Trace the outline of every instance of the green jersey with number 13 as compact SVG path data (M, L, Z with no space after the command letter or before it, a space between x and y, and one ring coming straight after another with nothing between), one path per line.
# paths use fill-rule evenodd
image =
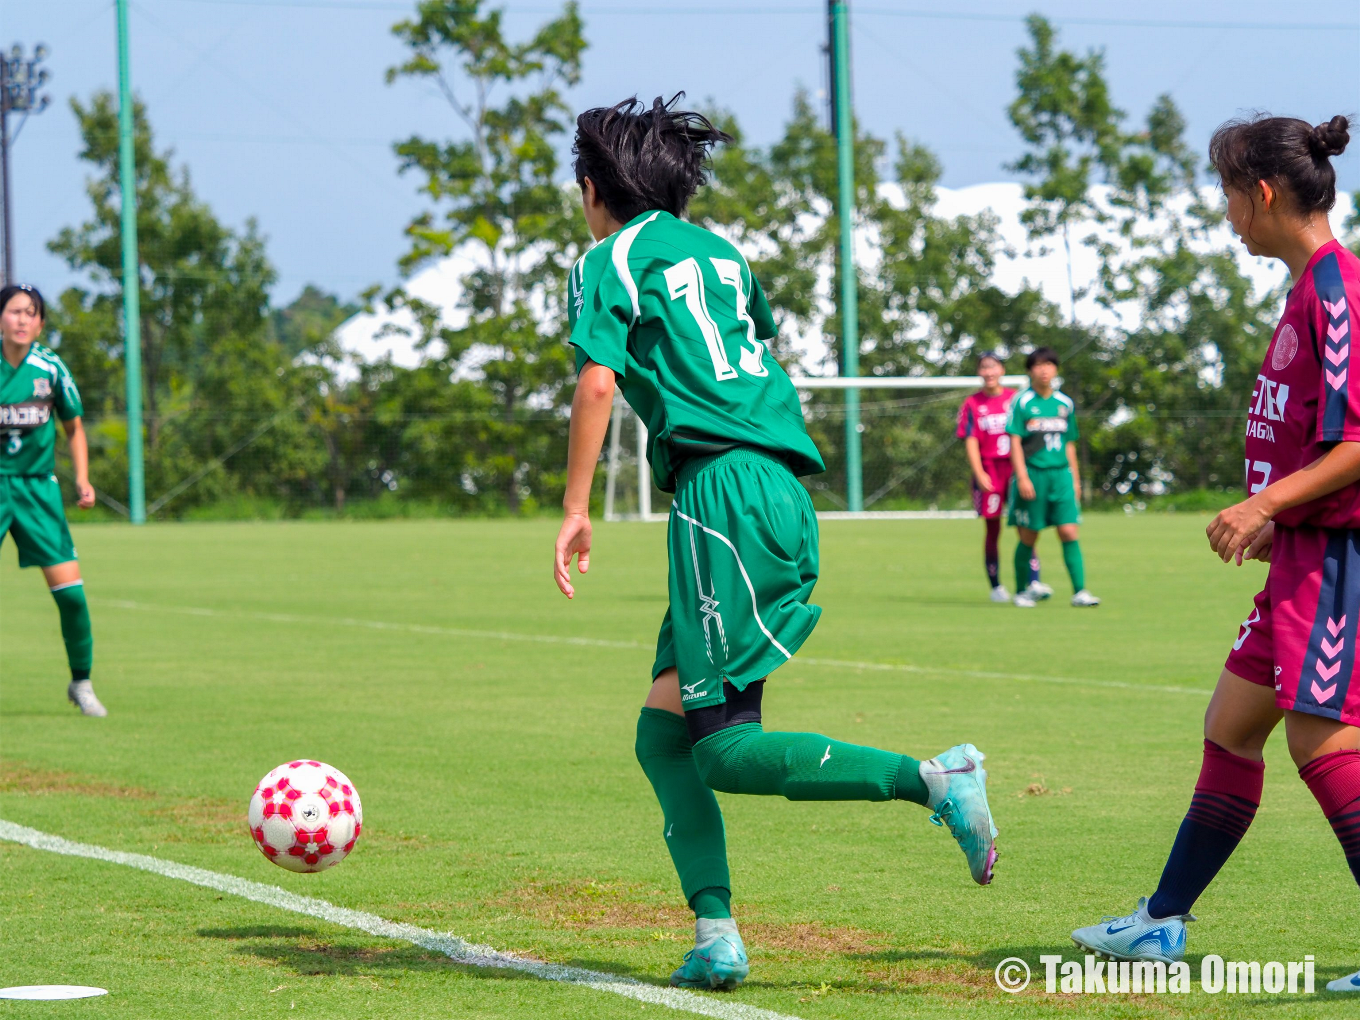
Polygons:
M614 370L626 399L648 428L648 457L657 487L674 492L676 471L684 460L742 446L759 447L784 460L798 476L821 472L825 466L805 427L800 402L793 384L766 346L777 332L769 306L740 251L716 234L658 210L641 214L585 254L572 269L569 291L570 341L577 349L578 370L589 360Z
M1053 389L1047 397L1041 397L1032 389L1027 389L1013 400L1006 432L1020 438L1027 468L1059 468L1068 466L1066 444L1078 440L1078 429L1073 400L1059 391Z

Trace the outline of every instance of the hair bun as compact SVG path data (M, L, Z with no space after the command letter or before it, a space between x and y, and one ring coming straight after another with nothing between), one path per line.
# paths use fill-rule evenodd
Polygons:
M1343 154L1349 141L1349 129L1350 123L1347 117L1338 114L1328 122L1314 127L1309 137L1309 149L1314 156L1320 159Z

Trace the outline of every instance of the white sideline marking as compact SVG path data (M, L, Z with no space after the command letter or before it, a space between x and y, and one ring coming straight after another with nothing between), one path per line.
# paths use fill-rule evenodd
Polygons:
M900 664L839 660L804 657L794 661L805 664L831 667L883 671L896 671L912 673L940 673L971 678L1013 680L1091 687L1190 694L1206 697L1213 693L1212 689L1075 678L967 670L954 668L920 666L911 664Z
M456 936L385 919L370 913L340 907L321 899L299 895L274 886L142 854L131 853L75 842L0 819L0 838L62 855L87 858L127 866L211 889L381 937L401 940L443 954L461 965L516 970L542 979L579 985L671 1009L728 1020L794 1020L798 1018L746 1004L718 1001L685 990L659 987L622 976L533 960L468 942Z
M514 632L466 629L337 617L329 617L247 611L227 611L193 607L165 606L134 601L101 598L94 601L96 605L131 610L158 612L214 618L245 618L277 623L342 626L430 635L624 649L650 649L654 646L632 641L620 641L560 635L538 635ZM1079 678L979 671L939 666L798 657L793 662L810 666L957 676L975 679L996 679L1046 683L1082 687L1184 694L1206 697L1212 694L1212 689Z

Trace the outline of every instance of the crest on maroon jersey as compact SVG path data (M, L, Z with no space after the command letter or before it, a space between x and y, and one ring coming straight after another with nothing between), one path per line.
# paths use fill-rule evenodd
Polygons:
M1285 324L1276 339L1271 361L1271 365L1274 370L1280 371L1287 367L1293 360L1298 350L1298 339L1297 334L1292 325Z

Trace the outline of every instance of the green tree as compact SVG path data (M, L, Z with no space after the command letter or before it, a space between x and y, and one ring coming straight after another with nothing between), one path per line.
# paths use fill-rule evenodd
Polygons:
M346 301L309 283L289 305L270 310L270 322L271 338L291 356L328 350L338 326L364 309L361 304Z
M990 284L1000 241L994 216L940 217L935 210L940 163L927 149L898 137L891 178L884 182L878 169L888 149L881 140L860 133L856 145L857 222L862 233L878 242L879 258L858 271L862 374L899 375L959 372L969 352L986 347L1013 351L1050 335L1059 324L1056 311L1032 290L1012 298ZM799 93L782 137L767 150L747 146L733 117L719 114L717 121L735 140L715 153L713 186L700 191L692 208L694 218L735 238L752 255L751 266L769 297L784 336L776 350L786 363L791 359L790 334L822 335L838 364L840 322L833 298L839 291L836 140L820 122L806 95ZM950 493L963 497L967 479L943 453L952 445L957 396L901 397L867 390L863 406L866 503ZM844 490L842 394L818 390L807 403L810 428L829 465L827 474L808 481L821 498L836 506Z
M1026 144L1026 151L1010 168L1036 180L1024 187L1028 206L1021 218L1032 240L1060 235L1067 259L1070 320L1074 322L1077 295L1072 276L1072 227L1083 221L1102 218L1102 209L1092 201L1092 186L1099 171L1108 177L1120 161L1123 140L1119 127L1123 113L1112 105L1104 72L1104 53L1091 50L1084 57L1057 48L1057 32L1046 18L1034 13L1025 20L1031 44L1018 50L1019 66L1016 73L1017 96L1008 109L1009 117Z
M565 340L565 281L570 265L588 239L574 196L557 182L559 141L571 122L561 89L577 84L585 44L578 8L569 2L524 43L506 39L500 10L482 10L481 0L421 0L414 18L394 25L393 32L409 49L408 59L388 71L388 82L404 78L430 82L441 92L467 137L442 142L414 136L395 146L402 170L422 177L421 191L435 207L414 218L406 230L412 244L400 263L406 272L462 249L480 265L462 280L470 321L436 351L427 328L420 336L448 373L456 369L458 357L474 347L494 354L480 366L488 402L483 458L472 473L474 488L498 490L509 510L528 509L544 496L546 462L562 459L563 415L543 415L544 409L561 408L567 398L572 366ZM410 304L399 295L392 295L388 305ZM511 90L497 104L496 91Z
M253 221L239 234L222 224L193 190L187 169L172 167L172 153L157 150L144 104L134 107L143 380L147 489L153 507L165 496L173 497L172 511L234 492L282 496L304 482L311 453L296 421L284 413L297 401L297 377L286 351L269 339L268 290L276 277ZM87 102L71 100L82 137L81 158L93 168L85 186L93 208L87 222L61 230L48 247L89 279L89 286L68 289L58 300L54 324L60 329L63 351L89 400L90 417L110 416L93 428L95 485L126 498L126 436L121 335L122 279L117 107L113 94L99 91ZM242 440L257 433L247 456L239 456Z

